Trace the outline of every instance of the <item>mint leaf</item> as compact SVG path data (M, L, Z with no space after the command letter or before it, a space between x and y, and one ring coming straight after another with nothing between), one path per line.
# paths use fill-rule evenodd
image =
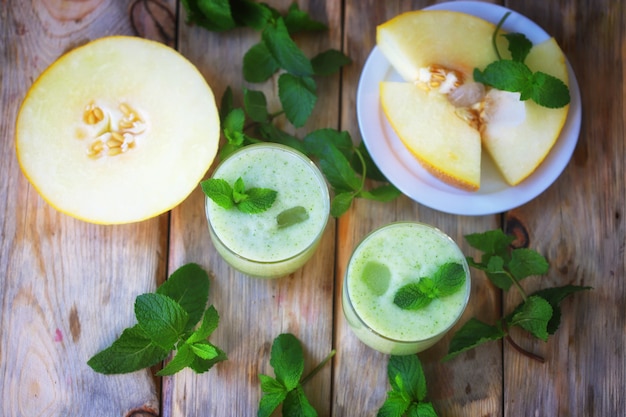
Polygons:
M260 417L267 417L271 416L275 409L285 400L288 391L286 389L282 384L275 379L260 373L259 378L261 382L261 387L263 394L260 401L257 416Z
M327 76L338 72L342 67L351 63L351 59L338 50L331 49L320 53L311 59L311 62L313 70L316 75Z
M196 24L212 31L225 31L237 27L230 13L230 4L229 0L183 0L182 2L187 14L187 22Z
M274 202L277 196L277 192L273 190L265 188L255 188L245 189L243 178L239 177L232 187L224 179L209 179L201 182L201 187L205 194L221 207L228 209L236 206L241 212L249 214L259 213L268 209Z
M396 293L393 300L394 304L404 310L416 310L424 308L431 303L432 299L429 295L423 292L419 282L415 282L406 285L400 288ZM420 282L425 279L423 278Z
M300 206L297 206L284 210L276 216L277 224L278 228L285 228L305 221L309 219L309 215L307 211L304 207Z
M287 416L302 417L317 417L318 415L315 409L312 407L304 393L301 385L297 385L295 388L289 391L283 403L283 415Z
M239 203L237 207L241 212L251 214L259 213L264 211L271 207L277 196L277 192L273 190L265 188L252 188L246 191L247 195L247 198Z
M245 110L249 117L253 120L257 122L263 122L268 119L267 102L266 98L263 92L254 90L244 89L244 104Z
M432 278L427 277L423 277L418 281L404 285L396 293L394 297L394 304L403 309L408 310L417 310L426 307L434 299L452 294L458 290L465 282L465 270L461 264L452 262L443 264L439 267Z
M403 194L396 187L391 184L387 184L368 190L362 190L358 195L363 198L375 201L384 202L388 202L393 200Z
M183 344L177 351L175 355L171 361L163 368L157 372L156 376L165 376L172 375L178 372L188 366L192 363L194 359L194 355L191 350L189 345Z
M287 118L295 127L302 127L310 116L317 100L315 81L309 77L303 77L286 73L282 73L278 80L279 98Z
M464 352L487 342L503 338L506 334L502 329L500 323L496 326L492 326L471 317L454 335L450 343L447 355L443 358L443 362L449 360Z
M511 251L511 259L508 266L512 274L518 281L529 276L536 275L542 275L547 273L549 269L549 265L546 259L540 254L533 250L525 248L519 248Z
M502 59L497 47L496 36L502 25L511 13L506 12L496 27L492 37L492 43L498 60L490 64L481 72L478 68L474 69L474 77L475 81L506 91L519 92L521 101L532 99L539 105L550 108L564 107L570 102L569 90L565 83L555 77L539 72L535 73L523 63L532 48L532 44L523 34L515 33L504 35L508 42L512 60L506 60Z
M340 192L347 191L359 191L362 187L362 181L352 168L348 160L337 147L327 144L324 149L323 156L319 162L320 168L326 177L331 186Z
M566 106L570 101L570 96L568 87L563 81L551 75L541 72L537 72L533 74L532 83L532 89L528 96L537 103L548 108L558 108Z
M516 311L507 321L509 326L517 326L521 327L529 332L534 336L546 342L548 338L547 327L553 312L551 305L544 299L538 296L534 295L528 298L523 304L521 309Z
M125 329L120 337L110 346L92 357L88 363L95 371L108 374L131 372L155 365L165 359L171 350L177 347L177 353L169 363L157 375L170 375L188 366L197 372L205 372L218 362L227 359L226 354L216 347L214 352L205 347L206 339L217 326L219 318L213 306L204 311L204 307L207 301L209 284L208 275L196 264L191 263L180 267L153 293L143 294L137 297L135 303L135 314L138 322L135 326ZM199 329L190 332L199 319L203 315L203 321ZM200 354L209 360L198 357L196 354Z
M355 194L350 192L343 192L335 195L331 202L331 207L330 212L332 216L336 218L341 217L344 213L348 211L355 197Z
M465 269L462 264L450 262L444 264L438 268L432 278L436 292L440 298L454 293L464 285L466 277Z
M268 25L264 30L262 34L262 39L268 49L281 68L285 69L289 73L298 76L309 76L313 75L313 69L309 60L291 38L284 21L281 16L276 20L274 25Z
M405 355L403 356L391 355L389 359L387 370L388 378L392 390L387 393L387 397L381 408L378 410L377 417L397 417L408 416L427 417L436 416L431 404L423 402L427 394L426 380L421 363L417 355Z
M237 25L240 26L250 27L259 30L263 29L273 17L273 10L267 5L250 0L236 0L232 9L232 16Z
M474 71L474 80L481 83L488 85L500 90L512 92L518 92L522 93L522 100L529 98L524 94L532 85L532 71L523 63L511 60L502 59L489 64L482 72L476 68Z
M204 312L204 316L201 324L199 328L192 333L186 341L186 343L192 344L200 341L205 340L213 333L218 326L219 322L219 317L218 313L213 305L212 305Z
M186 345L189 346L191 351L197 356L203 359L208 360L216 358L220 353L218 349L207 341L203 341L190 344Z
M463 236L470 246L483 252L489 255L497 255L506 259L510 245L515 239L515 237L505 234L501 229L496 229L487 232L470 234Z
M260 42L253 46L244 54L243 61L243 76L246 81L254 83L259 83L267 80L280 69L280 64L271 53L264 42Z
M327 29L326 25L320 22L313 20L307 12L301 10L296 2L293 2L289 8L287 14L284 19L285 24L288 30L291 34L303 31L322 31Z
M155 344L166 350L171 350L179 339L186 327L189 317L187 313L180 305L170 298L164 295L153 293L155 294L142 294L137 297L135 303L135 314L139 325Z
M411 400L404 395L400 392L394 391L392 390L387 393L387 396L385 401L377 413L377 417L402 417L408 409L411 404Z
M165 359L168 355L168 351L153 343L151 339L140 326L136 325L133 327L125 329L119 337L107 348L101 351L89 359L87 363L94 371L104 374L120 374L132 372L155 365Z
M232 196L233 194L233 189L228 183L228 182L222 179L207 179L200 183L202 189L205 195L207 196L218 205L223 208L228 209L232 208L235 204Z
M296 137L280 129L274 125L270 123L262 123L259 127L260 132L263 137L268 141L285 145L295 149L303 153L306 153L303 143Z
M354 146L350 134L346 131L338 131L334 129L326 128L321 128L308 133L303 139L306 151L305 153L313 156L319 159L323 159L326 154L326 150L329 146L334 147L342 153L346 159L350 158L353 152Z
M232 111L234 107L233 102L234 102L232 89L229 85L222 95L220 102L219 110L220 120L221 124L224 126L227 115Z
M223 129L229 138L237 139L238 138L234 133L242 133L244 125L245 119L245 114L243 110L238 108L234 108L226 116L224 123ZM241 142L236 143L241 145Z
M233 185L233 189L232 196L235 205L239 205L240 203L244 201L248 198L248 194L245 188L244 180L239 176Z
M277 380L288 390L294 389L298 384L304 368L304 360L302 348L298 339L290 333L285 333L280 335L274 340L271 351L270 365L273 367Z
M504 260L499 256L495 256L490 257L487 266L485 270L487 276L494 285L501 289L505 290L509 290L513 284L513 280L509 274L504 267Z
M561 287L547 288L536 292L532 295L538 296L546 300L551 305L553 312L551 319L548 323L547 330L549 334L554 334L560 325L560 319L561 315L560 302L571 294L581 291L593 289L592 287L584 286L567 285Z
M409 410L409 417L438 417L432 403L420 403L416 405L414 410Z
M182 266L172 273L168 279L157 289L156 293L167 296L178 303L187 313L189 318L185 330L189 330L195 326L201 319L208 299L209 287L209 278L207 273L197 264L191 263Z
M511 54L512 60L520 62L524 62L528 54L532 48L532 43L524 34L518 33L509 33L502 35L507 39L508 43L508 49Z
M216 364L220 362L228 359L226 354L220 349L216 347L218 354L216 357L211 359L204 359L196 355L195 354L194 361L188 366L198 374L203 373L208 371Z
M427 396L427 391L426 380L420 360L416 355L404 355L406 356L391 355L388 364L388 375L391 386L395 391L406 393L413 402L421 401Z

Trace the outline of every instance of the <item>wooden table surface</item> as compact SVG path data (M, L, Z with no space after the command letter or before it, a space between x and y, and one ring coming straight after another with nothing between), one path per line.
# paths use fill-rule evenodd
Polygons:
M221 260L210 242L199 188L177 208L154 219L130 225L100 226L82 222L57 212L41 199L22 174L15 157L14 124L20 104L33 80L62 53L89 40L112 34L135 34L170 44L196 64L219 98L228 84L240 93L242 54L258 40L258 32L243 29L217 34L186 24L183 6L174 0L50 0L26 2L3 0L0 7L0 97L1 201L0 286L0 416L255 416L261 394L258 373L272 374L268 356L273 339L282 332L292 332L303 344L308 370L335 348L335 359L305 385L305 391L320 416L375 416L389 388L386 372L388 357L361 344L346 326L340 303L341 282L350 253L361 238L372 229L396 220L417 220L435 225L454 238L466 254L473 254L462 236L501 227L527 234L528 244L549 258L550 273L523 281L527 290L569 284L593 286L594 290L577 294L564 301L561 327L546 343L516 333L520 345L547 358L543 365L517 353L507 343L491 342L443 364L440 360L447 350L449 337L419 355L424 365L431 400L440 416L623 416L626 411L626 362L623 350L626 341L625 192L625 78L626 4L617 0L541 0L507 1L502 4L529 17L554 36L563 48L577 76L582 94L583 113L581 135L570 163L555 183L530 203L498 215L460 216L436 211L403 196L387 204L358 200L344 216L330 221L318 252L302 270L279 280L258 280L236 273ZM111 343L124 328L134 324L133 303L137 295L154 290L173 270L188 262L198 263L212 274L209 302L217 308L222 322L210 340L227 352L229 359L202 376L186 370L172 377L156 378L152 369L119 376L98 375L85 364L91 356ZM330 48L342 50L354 61L339 74L318 80L320 99L309 122L297 134L326 126L349 131L355 142L361 141L355 106L357 83L366 58L375 43L375 26L404 11L430 6L432 1L299 0L300 7L328 25L328 32L297 38L309 56ZM471 300L462 322L473 316L492 323L520 300L514 295L504 295L473 269ZM268 2L285 12L291 0ZM273 98L277 95L271 84L264 87Z

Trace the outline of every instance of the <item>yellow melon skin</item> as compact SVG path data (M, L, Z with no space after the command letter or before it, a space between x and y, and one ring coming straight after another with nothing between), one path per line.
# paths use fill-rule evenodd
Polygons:
M514 186L520 183L535 171L547 155L557 140L566 120L570 105L556 109L552 109L540 106L530 99L524 102L526 109L526 119L521 125L509 126L505 124L486 124L482 134L484 147L492 158L508 184ZM553 37L543 43L534 45L525 61L531 70L540 71L555 76L569 86L568 75L564 54Z
M382 108L395 132L404 144L428 171L445 182L468 191L475 191L480 187L481 155L481 138L478 131L456 115L456 109L449 101L446 96L435 91L427 91L414 84L399 82L380 82L380 96Z
M196 188L215 158L221 128L212 90L195 66L173 49L156 42L129 36L113 36L98 39L65 54L44 71L29 90L21 106L16 123L16 147L17 157L24 174L45 200L60 211L84 221L102 224L119 224L139 221L159 215L178 205ZM125 135L123 152L104 151L93 155L94 141L109 141L114 132ZM87 117L89 106L100 108L106 117L96 123ZM134 128L123 122L128 106L132 111Z

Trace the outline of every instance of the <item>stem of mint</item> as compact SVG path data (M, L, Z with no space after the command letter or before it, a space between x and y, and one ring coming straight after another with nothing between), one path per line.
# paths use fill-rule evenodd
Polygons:
M335 355L337 351L333 349L324 359L323 361L318 364L315 368L304 377L302 379L300 383L303 385L320 371Z
M497 36L501 28L505 21L511 13L512 12L508 12L504 14L504 15L498 23L494 32L492 36L492 44L496 54L499 60L503 59L502 58L499 52L497 45Z

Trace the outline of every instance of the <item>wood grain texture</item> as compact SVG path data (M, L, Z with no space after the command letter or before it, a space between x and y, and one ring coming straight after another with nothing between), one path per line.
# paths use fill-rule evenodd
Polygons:
M263 280L246 276L228 267L215 250L209 237L202 193L198 190L185 203L172 212L170 268L192 261L201 263L213 276L209 302L214 304L220 315L221 325L210 340L228 353L229 361L218 364L209 374L197 376L190 372L184 372L164 381L164 416L255 415L261 396L259 373L274 375L268 361L273 340L281 333L293 333L302 343L305 354L305 374L332 351L334 239L335 220L330 220L320 246L311 260L300 270L288 276L274 280ZM249 29L238 29L218 34L180 23L181 51L197 65L213 88L218 102L227 86L231 86L238 106L242 105L242 87L265 91L271 113L278 108L276 78L261 84L246 84L241 76L244 52L260 40L260 33ZM297 35L295 39L309 58L329 48L340 49L340 3L333 1L299 2L300 8L309 12L313 18L329 25L328 32ZM296 131L282 119L276 123L300 137L317 128L338 126L339 76L316 78L319 99L309 123ZM305 385L304 389L310 401L321 415L329 415L331 391L330 364ZM285 13L291 1L276 1L271 6Z
M510 7L528 16L553 35L562 47L574 70L581 90L583 114L582 128L572 161L554 185L532 202L508 214L510 218L516 218L524 225L530 237L530 245L546 255L551 265L549 274L541 279L531 278L524 285L528 292L549 286L574 285L592 286L594 290L573 295L562 303L562 318L559 330L545 343L532 340L523 334L515 334L522 347L546 357L546 364L538 364L520 355L505 345L505 415L616 416L624 413L626 402L623 392L626 364L622 349L626 341L626 288L624 284L625 266L626 229L623 218L626 205L624 186L626 182L624 143L624 30L626 17L623 2L601 1L595 3L556 1L511 2ZM514 293L505 298L504 308L508 311L520 301ZM598 90L596 82L599 77L612 88Z
M360 200L340 219L330 221L317 254L302 270L279 280L260 280L237 273L225 264L210 242L200 188L170 213L142 223L120 226L97 226L75 220L48 207L26 180L15 159L14 124L21 101L37 76L62 53L95 38L111 34L136 34L174 46L196 64L213 88L218 102L227 85L234 87L236 104L242 104L241 86L263 89L274 108L278 107L276 80L260 86L243 83L241 72L242 56L260 37L248 28L217 34L186 24L181 3L175 0L43 0L31 2L4 0L0 7L0 245L0 416L255 416L261 394L258 373L274 374L268 363L272 340L281 332L292 332L303 342L307 372L334 348L338 351L333 361L304 387L320 416L375 416L389 389L386 371L388 356L376 352L355 339L342 316L341 295L343 277L351 252L367 233L390 222L409 219L435 225L451 236L468 256L476 256L462 236L499 227L518 232L524 243L546 255L552 267L546 277L531 277L522 282L527 291L568 284L593 286L593 290L573 295L562 303L561 328L545 344L514 330L513 337L521 346L546 358L543 365L517 353L507 343L492 342L442 364L451 335L419 355L424 365L431 400L440 417L480 416L501 417L538 416L591 417L621 416L625 409L626 361L621 349L626 341L626 267L624 103L626 11L622 0L493 1L522 13L552 34L563 48L577 76L583 99L583 128L572 160L559 179L534 201L502 215L468 217L443 214L403 197L387 204ZM101 376L85 365L90 356L111 343L124 328L134 323L132 307L136 295L153 290L167 275L186 262L199 262L211 275L210 301L221 315L220 325L210 340L227 351L229 359L202 376L187 370L162 380L148 370L120 376ZM402 12L440 3L426 0L298 0L299 7L330 26L328 32L296 37L309 57L329 48L341 49L354 61L337 76L317 79L320 100L308 125L291 131L299 137L316 128L333 127L348 131L356 144L361 138L356 116L356 91L362 67L375 42L375 26ZM470 303L457 328L471 316L492 323L521 300L514 291L503 295L473 269ZM275 0L270 5L285 11L291 0Z
M429 387L429 396L440 416L475 415L501 415L502 409L499 399L502 393L502 370L500 345L496 343L446 363L439 362L447 351L450 335L419 355L423 363ZM335 303L340 308L342 282L348 260L354 248L365 235L375 229L393 221L419 221L436 226L453 238L466 254L470 252L462 237L467 234L493 229L499 226L499 216L461 217L440 213L416 203L405 197L390 203L357 202L352 210L338 220L337 259ZM374 351L358 341L348 327L340 311L336 311L335 326L338 356L334 379L335 390L333 416L361 415L374 416L384 401L388 390L387 369L388 356ZM356 92L360 74L366 59L375 44L376 26L403 12L427 7L429 2L417 1L410 2L400 1L346 1L344 44L345 51L355 62L343 71L342 110L342 129L348 130L356 142L361 140L356 114ZM486 321L495 320L500 309L500 297L484 276L473 271L470 304L455 330L470 317L476 316Z
M143 412L155 415L159 413L159 395L151 372L147 370L127 375L110 377L95 373L85 364L89 358L112 342L124 328L134 323L133 304L135 295L153 290L166 273L167 215L139 224L120 226L97 226L78 221L57 212L41 199L22 174L15 158L14 124L19 106L31 84L48 65L64 52L97 37L119 33L131 34L127 2L86 1L70 2L60 0L28 3L3 1L0 24L3 33L0 143L2 159L1 191L2 241L0 260L2 283L0 287L2 340L0 346L0 373L2 380L0 416L122 415Z

